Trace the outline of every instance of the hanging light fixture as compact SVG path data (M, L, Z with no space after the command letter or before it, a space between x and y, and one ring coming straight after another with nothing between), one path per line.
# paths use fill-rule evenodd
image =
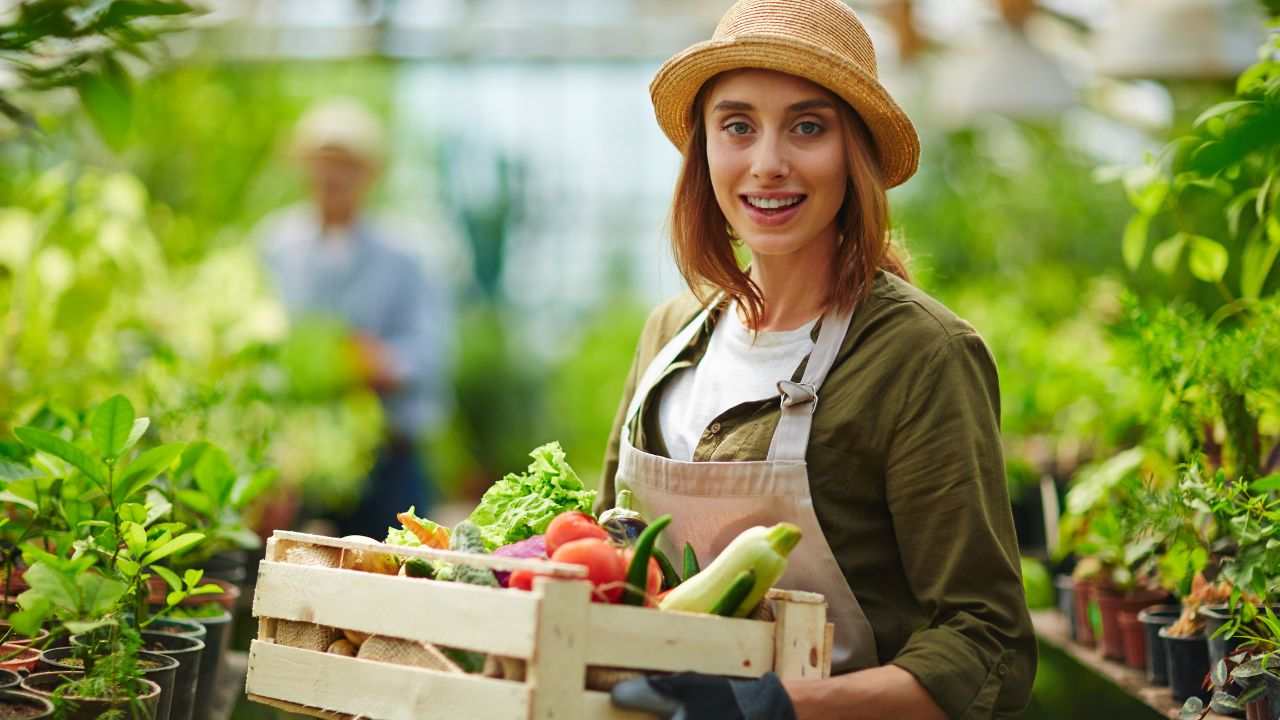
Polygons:
M985 26L972 46L950 52L937 60L933 82L934 105L944 123L952 126L968 124L985 115L995 114L1015 119L1034 120L1054 117L1076 104L1076 93L1058 61L1029 40L1025 26L1036 8L1033 0L1000 0L999 7L1003 21L990 22Z
M1228 0L1116 0L1112 10L1096 30L1093 43L1098 73L1119 78L1182 79L1219 79L1233 77L1256 60L1256 50L1264 38L1264 23L1256 8L1257 3Z

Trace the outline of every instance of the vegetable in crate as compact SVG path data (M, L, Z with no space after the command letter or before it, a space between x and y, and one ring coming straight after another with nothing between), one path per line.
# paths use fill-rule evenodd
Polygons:
M546 549L549 554L554 554L559 547L572 541L590 538L604 540L610 539L610 534L598 525L593 517L586 513L575 511L562 513L554 518L549 525L545 537Z
M660 609L691 612L710 613L715 609L733 617L747 617L785 570L789 554L803 536L800 529L793 524L784 522L771 527L757 526L744 531L728 545L712 563L668 593L659 605ZM740 594L744 570L754 573L751 589L736 608L725 608L722 602L727 594Z
M623 594L624 603L630 605L645 605L648 598L654 597L660 589L662 575L657 562L653 557L654 545L659 534L670 524L672 519L670 515L664 515L656 520L641 533L635 544L633 552L629 552L629 565L627 575L627 584Z
M537 535L530 538L508 545L499 548L491 554L495 556L523 559L532 559L547 560L549 556L544 535ZM511 572L494 570L494 574L502 587L509 587ZM529 586L522 589L529 589Z
M648 525L639 512L633 509L634 496L631 490L623 489L618 492L615 507L605 511L599 516L599 525L606 530L613 540L621 544L633 544Z
M401 528L389 528L385 542L387 544L408 547L430 547L438 549L448 549L450 545L450 533L448 529L427 519L416 517L415 508L411 506L407 511L397 514L397 520L402 524Z
M442 564L435 570L435 580L458 582L489 587L498 587L499 584L492 570L460 563L454 564ZM455 527L451 536L450 550L467 553L485 554L486 550L479 528L469 521L463 521Z
M560 547L552 554L551 561L586 566L588 573L588 579L593 585L593 602L616 603L621 596L626 582L627 564L621 552L607 540L590 538L571 541Z
M529 454L534 459L524 474L509 474L489 488L476 508L468 519L480 528L486 547L491 550L545 532L553 519L565 511L578 510L589 513L596 493L584 487L582 482L565 460L564 452L556 441L537 448Z

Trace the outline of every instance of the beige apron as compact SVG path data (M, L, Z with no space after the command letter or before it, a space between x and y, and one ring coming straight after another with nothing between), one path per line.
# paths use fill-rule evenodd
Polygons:
M805 458L817 393L832 366L849 324L849 315L827 313L800 383L785 379L778 383L783 410L766 460L738 462L684 462L653 455L636 449L631 442L633 425L645 400L667 369L703 325L716 303L712 303L657 354L642 376L629 407L622 432L616 489L628 488L634 493L636 509L650 519L669 513L674 519L662 536L661 545L671 558L689 541L703 564L718 555L741 531L752 526L791 522L800 527L804 537L794 550L778 587L821 593L828 600L828 618L835 626L832 673L839 673L878 665L872 628L841 571L814 512Z

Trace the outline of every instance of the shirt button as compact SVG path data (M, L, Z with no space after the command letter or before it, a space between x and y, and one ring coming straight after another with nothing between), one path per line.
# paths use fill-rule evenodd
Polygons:
M708 428L709 433L712 435L718 434L721 429L721 425L719 422L715 422Z
M996 668L998 675L1004 676L1008 673L1008 668L1005 664L1001 663Z

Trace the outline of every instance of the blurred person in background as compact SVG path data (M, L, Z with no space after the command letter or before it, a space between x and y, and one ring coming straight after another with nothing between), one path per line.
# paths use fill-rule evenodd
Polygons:
M429 512L436 493L415 443L444 414L452 320L447 293L439 279L429 277L419 256L408 250L408 243L422 239L403 237L367 216L364 203L381 172L386 155L386 139L380 121L356 100L332 98L313 107L298 122L291 150L307 176L310 200L272 214L258 227L257 238L269 273L293 322L314 318L337 319L349 327L348 354L357 380L378 394L383 406L387 435L355 508L331 516L340 535L359 534L380 539L397 513L414 506L420 515Z

